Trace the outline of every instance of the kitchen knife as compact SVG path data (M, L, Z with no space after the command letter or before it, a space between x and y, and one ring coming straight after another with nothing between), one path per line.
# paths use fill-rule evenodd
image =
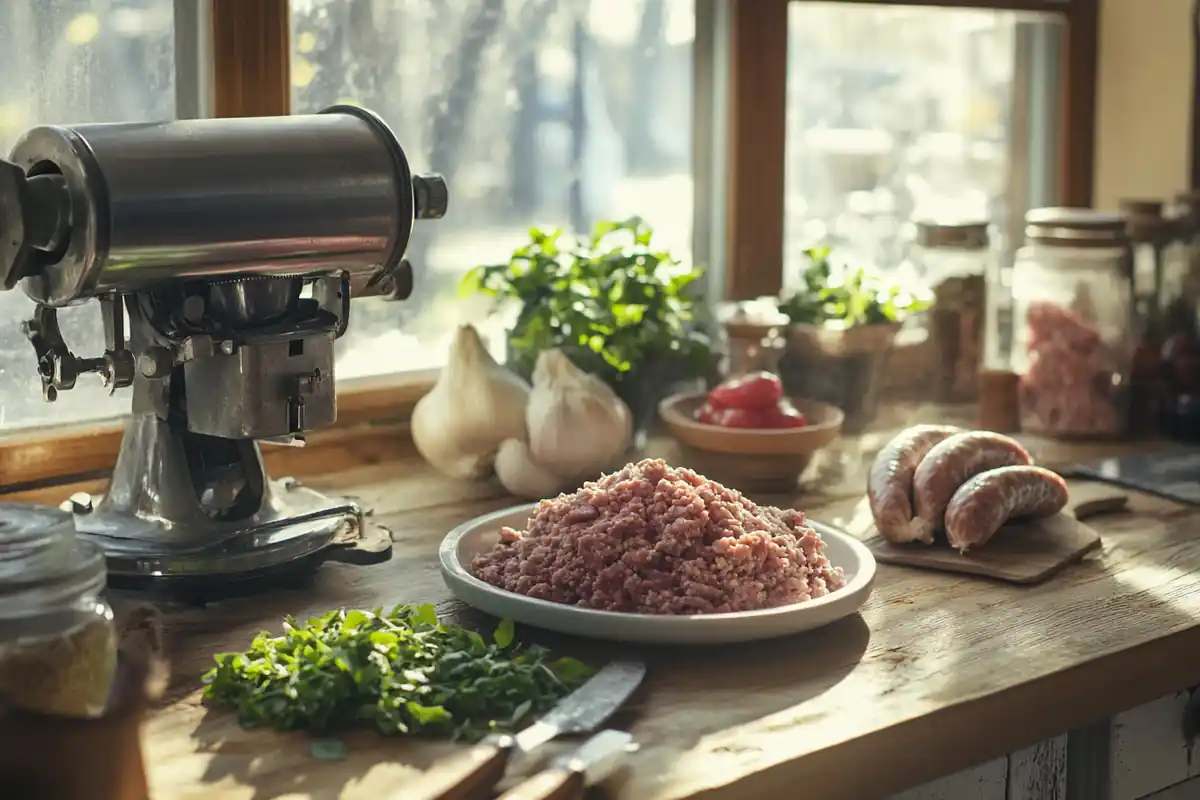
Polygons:
M553 761L550 766L503 794L498 800L581 800L586 788L602 781L614 772L622 763L622 757L636 748L629 733L615 730L605 730L594 736L577 749Z
M416 787L410 787L404 797L420 797L435 800L464 800L485 796L503 777L509 761L514 757L525 755L559 735L589 733L602 725L638 687L645 675L645 666L642 662L618 661L607 664L583 685L565 698L539 720L515 735L493 735L458 756L443 760L428 771Z

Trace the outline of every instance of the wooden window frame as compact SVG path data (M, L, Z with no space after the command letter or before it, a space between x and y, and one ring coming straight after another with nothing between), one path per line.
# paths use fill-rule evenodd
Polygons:
M726 203L725 290L728 299L750 299L778 293L782 287L786 131L788 6L801 0L727 0L731 3L729 28L731 61L728 145L728 189ZM1096 90L1099 25L1099 0L836 0L843 3L964 8L1049 12L1061 15L1067 24L1062 59L1062 119L1059 128L1059 205L1091 206L1095 144Z
M786 133L788 5L806 0L696 0L725 4L725 34L728 47L724 193L724 294L733 300L778 293L782 280ZM281 115L291 112L289 0L209 0L212 51L211 100L214 117ZM1060 129L1060 201L1065 205L1090 205L1092 195L1099 0L838 0L842 2L988 8L1061 13L1068 28L1063 57L1063 119ZM52 434L36 429L6 434L0 442L0 498L44 500L52 495L44 487L82 481L101 481L115 462L124 422L86 423ZM329 452L354 431L368 429L375 442L384 442L379 425L406 436L405 422L414 404L432 386L432 375L425 373L341 383L336 429L314 437L316 445L282 456L267 454L270 468L301 472L314 465L328 466Z

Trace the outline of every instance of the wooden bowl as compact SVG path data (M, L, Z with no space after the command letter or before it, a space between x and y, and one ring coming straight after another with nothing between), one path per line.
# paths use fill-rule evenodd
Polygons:
M791 398L793 405L810 421L806 427L777 430L760 430L725 428L696 421L694 415L706 398L706 393L695 392L670 396L660 403L659 412L668 430L680 444L685 461L681 464L732 488L753 491L782 493L794 490L799 476L810 463L815 453L838 438L844 418L843 412L834 406L804 398Z

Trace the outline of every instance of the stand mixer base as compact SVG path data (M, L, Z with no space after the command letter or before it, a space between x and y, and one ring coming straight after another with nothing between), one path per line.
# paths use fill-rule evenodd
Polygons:
M74 513L78 534L96 543L106 554L110 587L120 591L140 591L199 601L235 596L303 584L318 566L328 560L360 564L382 563L391 557L390 531L368 520L357 504L349 500L328 498L287 478L271 482L271 504L248 521L232 523L202 520L188 526L137 515L97 497L76 494L63 506Z

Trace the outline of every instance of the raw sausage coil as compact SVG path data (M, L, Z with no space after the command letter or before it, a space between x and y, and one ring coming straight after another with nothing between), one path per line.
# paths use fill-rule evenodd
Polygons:
M1037 466L1008 466L984 472L970 479L956 491L945 512L945 528L949 544L963 553L974 547L983 545L1010 519L1048 517L1060 512L1068 503L1069 493L1065 481L1052 471Z
M955 492L969 479L986 471L1007 466L1022 466L1032 464L1032 457L1018 441L1001 434L984 431L973 431L954 435L935 445L921 461L914 475L913 492L915 515L913 523L914 529L920 528L922 535L935 533L943 528L946 509Z
M890 543L903 543L917 541L932 543L932 533L921 528L913 529L913 478L919 464L931 448L946 438L962 431L959 427L939 425L920 425L906 429L888 442L875 458L868 476L868 503L879 533Z

